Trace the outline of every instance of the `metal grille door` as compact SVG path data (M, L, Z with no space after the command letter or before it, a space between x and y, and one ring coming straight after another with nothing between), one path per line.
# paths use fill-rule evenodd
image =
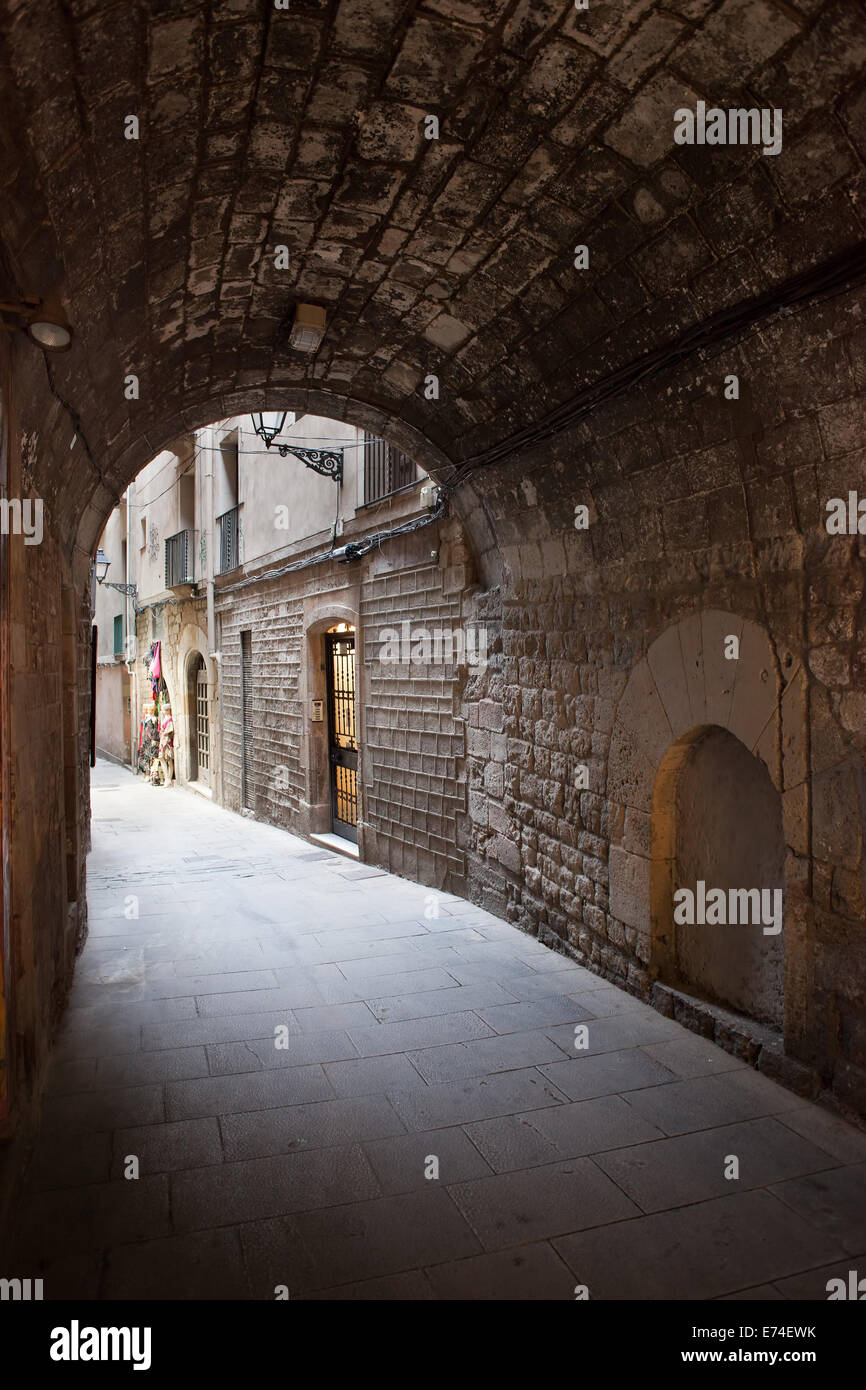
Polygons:
M334 833L357 843L357 777L358 757L355 721L355 648L354 633L327 633L326 638L326 665L328 685L329 729L332 805L332 826Z
M207 673L206 668L202 662L196 674L196 726L198 775L207 781L209 770L209 729L208 706Z

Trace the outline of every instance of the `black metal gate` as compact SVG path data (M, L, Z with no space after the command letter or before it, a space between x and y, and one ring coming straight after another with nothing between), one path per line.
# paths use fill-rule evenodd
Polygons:
M326 633L326 667L328 692L329 752L331 776L332 826L334 833L357 844L357 782L358 750L355 721L355 641L353 633Z

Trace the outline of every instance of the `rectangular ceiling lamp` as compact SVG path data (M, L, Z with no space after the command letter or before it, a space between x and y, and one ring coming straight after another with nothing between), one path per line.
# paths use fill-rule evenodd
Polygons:
M297 304L290 338L291 346L301 351L312 352L318 348L324 336L326 323L326 310L321 306L306 304Z

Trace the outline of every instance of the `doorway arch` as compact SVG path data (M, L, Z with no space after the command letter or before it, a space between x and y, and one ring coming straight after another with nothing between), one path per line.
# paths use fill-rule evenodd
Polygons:
M677 740L664 755L655 780L652 811L651 895L653 962L662 982L781 1030L783 1024L785 935L783 930L785 854L781 798L765 766L734 734L718 725L704 725Z
M209 699L207 669L204 657L197 651L189 658L187 670L187 749L189 780L199 782L209 787L211 778L211 748Z
M682 775L693 757L692 772L703 783L713 763L713 745L699 746L712 736L718 758L724 734L734 739L740 758L757 762L764 771L758 778L769 803L768 784L777 801L781 825L784 894L783 967L776 967L782 998L769 1008L775 987L769 984L753 998L741 994L738 1009L727 994L727 1006L783 1028L786 1046L794 1050L803 1032L808 973L808 896L802 873L803 835L808 818L807 715L807 676L793 650L773 640L759 624L725 610L708 609L685 617L662 632L632 669L616 705L612 725L606 784L610 820L609 891L611 931L628 945L634 963L629 977L646 995L654 983L679 981L678 988L697 998L726 994L726 981L705 976L685 981L670 916L676 862L676 796L683 791ZM736 659L725 657L735 636Z

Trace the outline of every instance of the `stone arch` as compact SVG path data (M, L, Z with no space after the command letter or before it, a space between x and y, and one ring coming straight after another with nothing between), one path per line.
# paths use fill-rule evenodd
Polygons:
M128 485L148 462L180 437L213 423L214 419L247 414L255 410L291 410L319 415L371 431L410 455L435 483L444 483L454 472L454 463L434 442L395 413L390 413L361 400L331 392L261 386L225 394L219 399L147 422L116 454L90 492L82 494L80 474L65 494L62 490L53 509L61 527L73 536L76 574L84 590L89 582L89 565L106 519ZM498 550L494 527L480 493L465 483L454 495L453 508L468 534L477 571L486 588L493 587L500 579Z
M669 891L670 818L677 779L686 761L711 728L725 730L762 764L781 801L785 856L785 1033L796 1029L796 1015L802 1011L803 937L806 910L803 865L807 851L808 796L806 711L807 677L792 650L777 647L762 626L728 611L708 609L681 619L660 634L633 668L615 708L608 763L607 790L612 825L609 866L610 915L636 960L645 986L664 972L671 945L658 928L664 921L660 897ZM739 659L725 659L725 638L738 638Z
M219 141L194 130L183 104L164 110L141 65L149 52L167 64L154 74L188 94L191 108L210 121L205 96L238 64L249 92L280 86L291 20L270 5L235 8L212 19L220 41L201 45L209 7L192 0L177 37L162 7L99 15L80 5L59 22L56 2L32 8L25 25L18 3L0 3L0 115L8 173L0 219L6 287L60 295L74 327L73 347L49 390L41 361L21 359L22 391L43 434L60 436L39 495L59 501L57 531L82 493L125 486L117 462L128 447L142 450L126 481L160 446L163 413L177 434L219 398L226 416L241 388L276 382L317 410L324 395L348 392L372 413L401 412L461 461L554 414L571 398L578 358L596 338L609 340L611 370L669 341L667 242L656 244L660 217L687 196L693 209L713 204L715 184L667 190L663 210L648 192L647 173L675 150L672 126L657 122L648 140L638 99L623 89L592 135L615 152L616 176L599 180L559 179L559 161L584 153L585 124L572 113L585 79L601 82L634 20L630 6L606 6L564 24L558 7L443 6L463 19L432 24L424 7L395 7L357 28L351 10L313 6L301 29L311 51L356 57L356 76L334 105L329 76L311 64L316 98L282 114L266 102L239 102L221 112ZM590 217L609 238L624 214L630 222L611 255L660 257L660 274L647 274L642 296L606 294L580 334L574 328L611 265L603 255L575 277L573 237ZM133 141L109 167L101 155L112 116L103 100L107 63L114 88L148 95L147 160ZM287 338L288 311L309 299L328 310L328 328L320 353L294 353ZM823 224L806 228L777 191L769 224L776 230L789 222L811 243L803 264L818 265L827 253ZM60 90L74 93L51 140L15 138L39 127ZM813 95L823 110L834 111L844 74L832 65ZM433 103L451 134L443 142L423 140L418 118ZM706 254L722 259L728 250L726 229L701 219ZM703 312L729 311L729 288L703 281ZM315 177L278 155L307 143L317 152ZM292 243L291 266L275 274L270 252L284 234ZM78 426L89 442L70 468L69 440ZM124 375L134 368L142 390L132 402L123 397ZM440 378L445 409L423 389L428 373ZM382 91L393 104L393 130L383 133ZM812 41L810 21L796 37L801 63ZM320 119L325 107L334 132L321 150ZM501 169L501 180L478 175L479 163ZM763 220L750 230L757 245L768 233ZM488 93L466 107L468 91Z
M665 983L778 1028L783 1022L785 934L775 931L775 923L754 925L676 925L673 894L685 886L694 891L702 878L706 889L755 888L769 891L761 907L775 907L774 890L780 890L784 903L785 856L780 795L763 762L734 735L715 723L696 727L671 745L663 757L655 779L651 825L651 967Z

